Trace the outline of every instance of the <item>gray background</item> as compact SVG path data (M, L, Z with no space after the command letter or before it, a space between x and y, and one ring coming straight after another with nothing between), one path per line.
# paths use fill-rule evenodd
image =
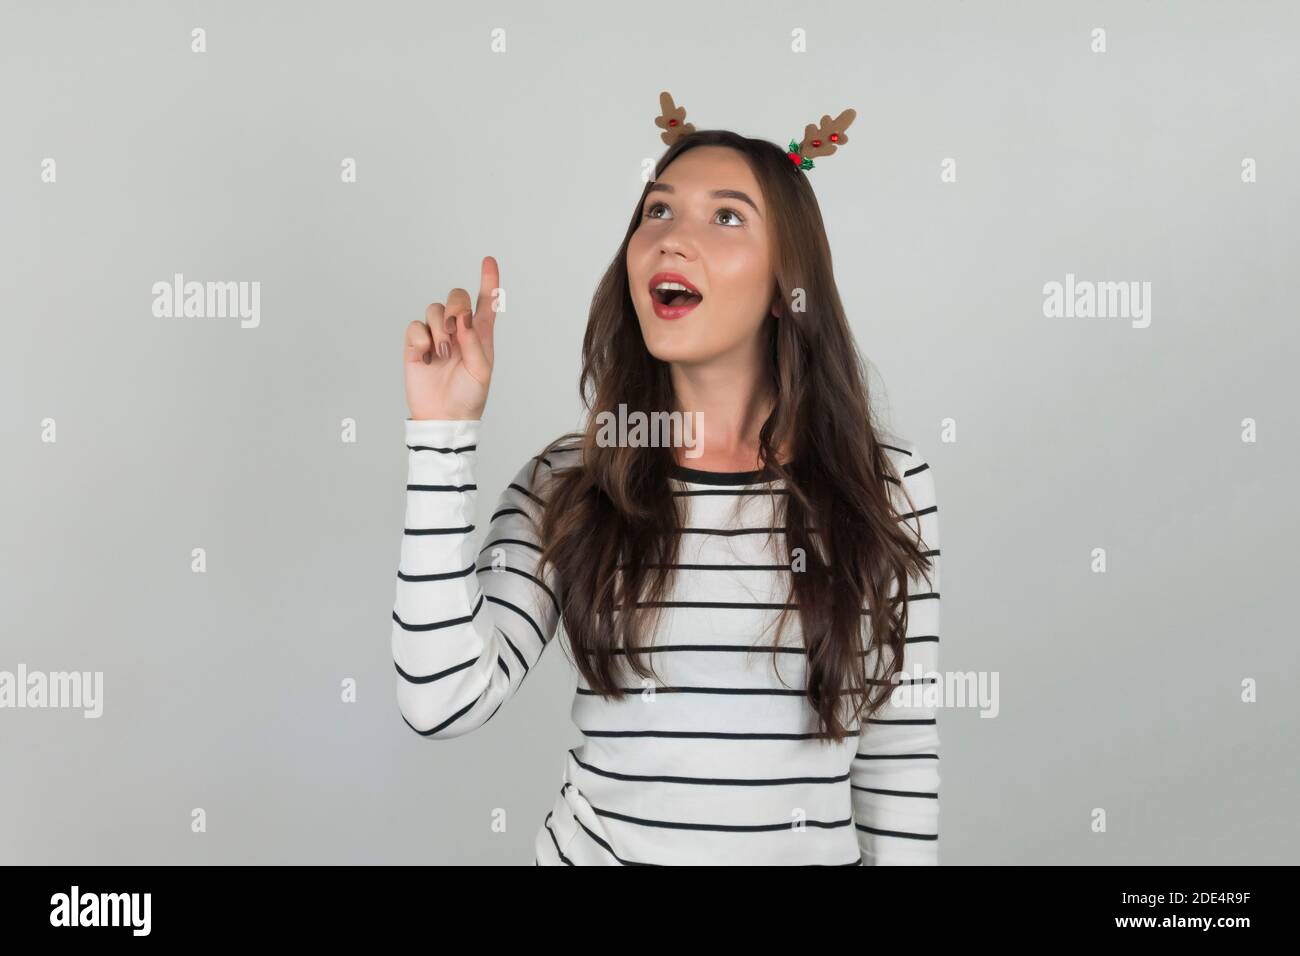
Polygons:
M1297 645L1289 612L1295 565L1297 238L1299 16L1291 3L923 3L396 4L5 4L0 25L0 261L3 543L0 669L104 671L105 716L87 721L77 711L0 710L0 861L24 863L532 863L532 838L559 785L565 749L581 739L567 717L574 677L557 646L490 727L448 742L417 738L397 714L389 639L406 475L401 353L404 326L455 285L476 289L480 256L496 255L509 296L480 452L481 528L514 468L578 418L576 382L586 307L641 191L641 163L664 150L652 121L668 88L695 122L786 142L823 113L858 109L850 145L810 173L827 221L839 285L887 421L932 460L943 521L943 669L1000 672L1000 716L943 711L942 863L1296 863ZM241 330L237 319L154 319L151 286L179 271L192 279L262 282L261 328ZM1070 272L1089 280L1151 281L1153 321L1044 318L1041 286ZM1090 573L1091 548L1108 549L1109 573ZM340 160L357 158L359 183L339 182ZM958 159L958 183L939 182L941 159ZM43 417L58 420L58 444L39 442ZM191 548L208 549L208 573L190 572ZM340 680L358 680L359 702L339 702ZM1259 443L1240 442L1242 418L1258 420ZM193 27L207 29L208 53L189 52ZM1108 29L1108 53L1089 52L1095 26ZM1258 160L1259 182L1239 181L1244 156ZM58 184L39 182L45 156L58 161ZM207 810L208 833L190 832L191 808ZM1091 808L1107 809L1108 832L1090 832ZM1238 699L1246 677L1259 681L1258 704ZM808 31L808 53L790 52L793 29ZM339 441L346 417L358 421L358 443ZM491 832L491 808L507 811L507 832ZM939 440L944 418L957 420L957 442ZM496 27L506 30L507 53L489 51Z

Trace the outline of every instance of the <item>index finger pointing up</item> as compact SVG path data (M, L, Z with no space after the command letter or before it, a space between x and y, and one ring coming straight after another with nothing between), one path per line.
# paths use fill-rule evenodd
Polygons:
M499 267L494 257L486 256L482 261L480 289L474 319L474 327L483 346L484 352L489 364L494 363L494 327L496 316L495 306L500 285Z
M500 287L500 280L499 267L494 257L484 256L481 267L481 280L479 293L474 315L476 325L481 318L489 320L495 317L493 307L496 292Z

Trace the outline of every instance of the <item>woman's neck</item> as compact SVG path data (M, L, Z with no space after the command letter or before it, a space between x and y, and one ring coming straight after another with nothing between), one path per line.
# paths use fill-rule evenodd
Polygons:
M727 471L758 470L759 433L776 401L757 361L718 360L704 365L672 364L671 374L678 410L695 414L699 429L694 449L676 449L676 458L679 464L702 470Z

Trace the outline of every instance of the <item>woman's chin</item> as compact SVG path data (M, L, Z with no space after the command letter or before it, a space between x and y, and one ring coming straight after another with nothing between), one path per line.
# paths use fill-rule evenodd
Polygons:
M657 336L646 340L647 351L655 358L661 361L669 363L691 363L700 361L702 357L699 349L692 347L689 343L681 342L664 341L669 336Z
M690 365L707 363L726 353L725 347L720 347L718 342L701 341L703 329L691 329L677 320L664 320L655 316L650 323L642 323L641 328L646 349L655 359L669 363Z

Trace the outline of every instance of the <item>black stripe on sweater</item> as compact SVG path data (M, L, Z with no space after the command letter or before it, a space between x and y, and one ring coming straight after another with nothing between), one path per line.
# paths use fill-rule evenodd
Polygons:
M433 682L449 675L473 666L480 658L476 657L428 675L417 676L406 673L394 660L394 665L399 675L408 682L414 684L421 684Z
M534 630L540 642L544 645L548 642L541 629L530 615L520 607L502 599L492 596L487 596L487 600L493 603L507 608L513 611L525 619Z
M403 622L394 609L392 616L394 621L406 631L426 631L444 628L471 622L475 619L483 603L483 598L481 594L479 600L470 615L426 624L410 624Z
M473 701L462 708L446 720L430 729L422 731L416 728L402 715L403 721L414 731L422 736L429 737L439 732L449 726L473 708L482 700L483 694L481 693Z
M410 575L398 570L398 576L399 580L414 582L453 579L467 576L475 571L475 565L472 564L462 571L458 571L421 575Z
M574 747L569 752L577 764L585 770L598 775L614 779L645 782L724 786L771 786L801 784L836 784L846 782L851 775L847 773L826 777L807 776L801 777L767 778L719 778L661 775L646 775L622 773L605 770L583 761L578 756Z
M405 446L410 450L415 451L427 451L441 453L447 453L458 454L477 449L475 444L453 448L416 445L409 445Z
M652 818L638 817L596 807L593 804L592 809L597 815L637 825L667 829L677 829L716 832L771 832L797 829L793 822L783 822L767 824L740 824L694 823L658 820ZM800 826L824 829L837 829L853 825L853 817L840 820L823 821L811 819L800 821Z
M518 575L527 579L543 590L550 598L555 607L557 615L561 613L559 601L551 589L539 578L523 570L504 564L499 570L490 565L477 568L477 573L498 573L504 571Z
M829 735L823 732L789 733L736 732L640 730L596 730L579 727L579 731L585 736L604 738L633 737L730 740L795 740L828 739ZM850 734L860 733L860 729L853 729Z
M544 820L544 825L554 844L559 859L566 865L573 866L573 862L562 852L556 837L554 831L551 827L550 822L553 815L553 811L549 812Z
M924 834L901 831L886 830L855 823L856 829L879 836L885 836L917 840L934 841L938 839L938 834Z
M851 789L882 795L922 798L938 799L939 794L936 792L924 792L895 790L865 787L854 784L851 784Z

